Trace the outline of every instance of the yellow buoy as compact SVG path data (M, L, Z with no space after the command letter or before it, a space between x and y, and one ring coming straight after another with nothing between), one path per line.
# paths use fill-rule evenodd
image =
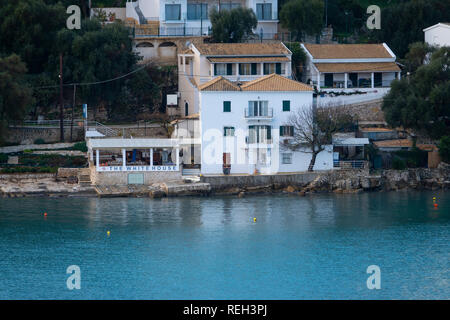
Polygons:
M107 231L107 235L110 236L110 231Z
M255 223L257 219L256 218L255 216L253 219L253 220Z

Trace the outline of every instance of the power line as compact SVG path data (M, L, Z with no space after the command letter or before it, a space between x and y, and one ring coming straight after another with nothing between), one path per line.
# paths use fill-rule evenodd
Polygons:
M128 76L137 72L145 68L149 65L153 63L151 62L150 62L128 73L111 79L93 82L79 83L75 83L63 84L63 86L77 86L94 85L106 83L118 80ZM60 86L58 85L54 85L50 86L33 87L30 89L39 89L52 88L56 88Z

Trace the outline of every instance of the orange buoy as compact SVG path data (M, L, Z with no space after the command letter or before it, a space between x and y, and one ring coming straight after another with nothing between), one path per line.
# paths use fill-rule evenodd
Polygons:
M436 203L434 203L434 207L437 208L438 206L438 204Z
M47 215L46 211L44 214L45 218Z

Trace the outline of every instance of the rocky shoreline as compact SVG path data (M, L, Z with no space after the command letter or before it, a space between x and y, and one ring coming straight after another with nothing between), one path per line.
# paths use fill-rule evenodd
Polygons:
M202 177L199 182L186 180L155 184L150 186L95 186L80 184L69 175L64 178L59 177L55 174L0 174L0 196L7 197L24 197L28 196L43 197L144 197L156 198L179 196L210 196L231 195L242 197L248 194L259 194L282 193L295 194L299 196L315 193L357 193L371 191L422 190L450 190L450 165L442 164L437 169L419 168L403 170L383 170L372 172L368 170L339 170L287 175L257 176L230 176Z

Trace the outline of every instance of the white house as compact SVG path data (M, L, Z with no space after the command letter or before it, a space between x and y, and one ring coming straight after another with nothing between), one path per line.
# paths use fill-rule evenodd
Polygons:
M439 23L434 25L427 28L423 29L425 41L428 44L432 46L436 46L441 47L446 46L450 46L450 23Z
M341 96L334 101L343 100L340 102L354 103L371 100L378 99L385 95L389 91L391 83L396 78L400 79L400 69L396 62L396 56L386 44L301 44L307 55L307 61L303 75L303 81L316 86L318 90L325 93L330 92L363 93ZM321 99L323 104L334 99Z
M232 81L241 81L241 82L254 80L262 76L274 73L279 74L287 78L291 78L291 51L281 42L273 43L231 43L191 44L188 50L178 54L179 90L180 99L179 102L180 109L171 111L168 113L186 116L191 114L195 114L199 112L199 92L198 87L218 76L222 76Z
M211 23L209 19L209 12L213 7L219 10L227 10L238 7L244 7L253 9L257 17L258 21L257 28L253 31L258 34L262 33L267 34L266 38L273 36L277 33L278 16L277 11L277 0L233 0L229 1L205 0L200 1L196 0L139 0L137 1L127 1L126 6L126 16L133 19L139 24L158 24L156 30L159 36L185 36L183 35L196 36L207 35L211 27Z
M210 175L227 173L236 174L252 174L256 172L268 174L307 171L312 156L307 149L293 151L281 147L280 142L284 139L293 139L293 127L288 125L288 119L290 115L300 108L310 107L313 102L313 88L304 84L276 74L261 76L254 80L245 82L231 81L223 76L219 76L199 86L199 110L197 118L199 137L199 145L183 146L183 162L186 163L185 155L190 151L200 153L201 174ZM332 147L330 144L318 156L313 170L325 170L333 168L333 158ZM176 128L177 139L183 137L181 128ZM198 159L198 155L190 155L187 161Z

